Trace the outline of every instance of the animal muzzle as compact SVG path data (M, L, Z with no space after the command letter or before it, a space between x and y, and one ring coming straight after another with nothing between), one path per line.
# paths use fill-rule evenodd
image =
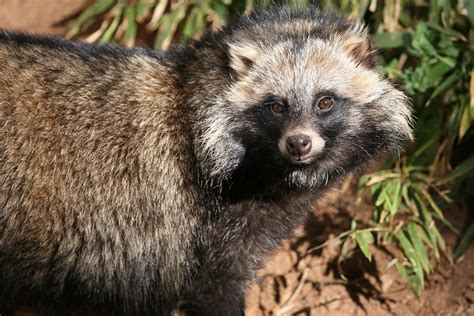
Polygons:
M278 145L280 152L285 159L295 164L307 164L313 161L316 157L323 149L325 145L324 139L315 131L311 129L297 129L286 132L281 138Z

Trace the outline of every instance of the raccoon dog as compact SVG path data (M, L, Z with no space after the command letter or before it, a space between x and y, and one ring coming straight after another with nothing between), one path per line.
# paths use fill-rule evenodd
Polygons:
M176 307L192 315L243 315L245 289L268 254L304 220L315 198L326 188L349 172L360 170L366 162L383 152L400 150L404 141L411 138L410 111L404 95L376 72L374 51L363 25L314 9L272 8L247 17L219 31L165 52L71 43L58 39L0 31L0 311L7 311L17 304L31 304L46 314L68 314L87 306L95 310L119 315L150 314L168 315Z

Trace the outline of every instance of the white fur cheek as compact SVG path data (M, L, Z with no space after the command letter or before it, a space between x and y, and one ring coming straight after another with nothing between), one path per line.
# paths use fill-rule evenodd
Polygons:
M396 134L401 134L407 140L413 141L414 138L413 133L414 119L412 115L412 109L408 99L402 92L393 88L387 93L386 93L380 101L383 105L386 113L390 113L391 120L386 124L386 128L393 131Z
M238 168L244 157L245 153L245 147L240 143L233 139L230 134L226 134L215 146L221 150L215 150L213 153L213 169L209 170L209 176L214 179L221 181L231 176L234 171Z
M231 113L227 113L223 110L218 113L216 112L210 115L206 123L207 127L196 141L195 145L197 158L205 175L210 181L220 183L231 175L240 164L244 157L245 153L245 147L232 135L232 131L237 129L230 119Z

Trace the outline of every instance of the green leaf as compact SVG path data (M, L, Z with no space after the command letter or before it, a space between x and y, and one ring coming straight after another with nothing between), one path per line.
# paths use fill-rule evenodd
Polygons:
M423 288L424 280L423 270L415 249L409 239L405 235L402 229L395 236L400 243L402 249L406 257L407 257L416 276L415 280L411 280L411 284L412 288L416 290L415 293L420 293L420 289Z
M444 18L444 21L446 25L448 25L450 24L449 19L452 13L452 7L450 1L441 1L441 2L443 5L443 11L442 18Z
M416 256L426 274L429 274L431 270L430 267L430 263L423 243L419 236L419 226L414 223L410 223L407 225L407 229L408 235L414 248Z
M462 139L469 129L471 125L472 119L472 115L471 110L469 104L466 103L464 106L464 110L463 110L458 133L459 140L463 140Z
M399 180L395 180L396 182L396 186L395 184L394 189L391 196L392 196L393 202L391 205L390 210L390 215L394 216L397 212L400 204L401 198L401 192L402 182Z
M102 44L110 42L114 35L118 27L123 14L124 8L124 3L125 2L121 1L113 8L114 13L114 17L112 21L112 22L104 33L98 42Z
M404 198L405 203L412 212L414 217L419 217L419 211L412 199L412 195L416 193L416 190L413 188L417 186L412 183L408 185L406 194L403 196Z
M460 242L459 243L455 250L454 255L455 258L459 258L462 254L468 247L473 240L474 242L474 222L472 222L469 226L465 233L463 235Z
M375 206L380 206L385 203L388 198L389 198L386 192L387 190L387 186L383 186L381 189L380 193L379 193L375 202Z
M195 30L196 28L195 23L197 15L197 11L201 10L200 9L199 7L194 7L186 18L182 29L182 40L184 41L190 38L195 34Z
M123 37L126 43L129 45L133 44L135 40L137 31L136 16L136 9L134 5L129 5L125 10L125 17L127 24L127 26Z
M357 244L366 258L370 261L372 260L371 251L370 253L369 246L371 244L373 244L374 240L373 236L371 232L367 230L359 230L354 233L354 238Z
M474 156L472 156L465 160L457 166L441 180L438 183L438 185L442 185L452 181L458 180L460 178L470 175L474 172Z
M69 38L74 37L80 32L82 27L88 22L89 22L95 18L108 10L115 4L115 0L96 0L93 4L80 14L73 26L65 37Z
M439 55L438 54L435 48L432 43L431 43L427 37L428 31L428 29L425 23L422 22L417 24L416 30L413 37L412 46L418 54L425 55L433 57L437 57Z
M140 22L144 20L148 17L149 17L150 12L149 10L156 4L154 0L139 0L136 6L136 20Z
M443 62L436 63L433 67L429 67L426 72L423 79L427 85L431 86L435 86L439 80L445 74L451 70L452 70L456 63L452 64L451 65L452 60L448 58L444 58Z
M402 277L402 278L407 279L408 279L408 273L404 266L399 262L395 262L395 266L399 273Z
M426 231L426 233L430 240L430 243L435 254L435 258L439 261L440 257L439 250L440 247L444 252L445 248L444 245L444 241L438 231L435 223L428 208L422 199L419 195L415 193L414 196L417 202L422 214L424 223L424 228ZM439 241L439 237L441 237L441 242Z
M440 11L439 0L430 0L430 12L429 10L430 21L432 21L435 23L439 23L439 15Z
M468 16L472 26L473 24L474 26L474 3L471 1L473 0L464 0L464 5L467 12L467 16Z
M431 238L433 245L437 244L437 246L445 255L450 262L452 259L449 253L445 252L447 251L445 240L438 230L434 221L432 217L432 213L431 213L421 197L416 194L415 197L419 203L419 205L426 223L428 224L424 226L428 229L430 238ZM438 251L435 247L436 251Z
M167 48L167 45L171 42L180 22L184 19L186 15L187 5L183 5L178 7L174 10L162 16L160 25L161 25L157 33L154 44L155 49L160 49Z
M374 46L378 48L382 48L389 49L403 47L410 45L412 38L411 34L407 32L393 33L387 32L383 32L377 34L373 36Z
M200 33L205 29L206 25L206 15L204 11L202 10L198 10L196 14L195 25L195 34Z
M366 0L360 1L354 1L352 4L354 10L355 15L358 19L362 19L366 13L368 9L369 5L371 1L370 0ZM297 0L299 1L296 1L297 5L300 5L301 0ZM306 5L310 2L307 0L305 0L306 4ZM351 14L351 16L355 16L353 15Z
M223 23L227 21L228 17L228 7L223 3L219 1L213 1L211 4L213 9L218 15Z
M172 18L173 20L175 13L176 15L176 11L167 14L165 14L161 17L159 22L158 25L160 26L155 38L154 44L154 48L157 49L161 49L162 47L163 42L170 36L172 36L171 31L172 33Z
M400 262L396 261L395 266L397 270L401 277L407 281L409 286L412 290L417 296L418 298L421 294L421 291L423 287L423 281L418 278L416 274L413 273L413 270L410 266L410 269L405 268Z
M419 227L418 225L418 232L423 242L431 248L434 254L436 261L439 262L440 258L439 250L436 242L436 238L432 238L429 234L429 229L426 224L425 222L421 222Z
M472 71L471 69L470 80L469 94L466 96L470 98L470 102L469 100L471 113L474 121L474 69ZM474 5L473 6L474 8Z
M442 211L434 200L431 195L428 191L426 187L426 186L417 184L419 185L414 185L411 187L415 188L428 203L432 209L433 209L435 214L440 218L444 219L444 216Z
M455 67L456 65L456 59L452 57L440 56L438 55L437 57L439 61L440 61L451 69ZM443 72L439 74L443 74L446 72Z
M463 41L467 41L467 39L462 33L455 30L451 28L447 27L443 27L439 25L428 21L429 22L425 22L427 25L428 26L439 32Z
M443 92L450 88L451 86L457 82L458 82L460 75L456 72L454 72L438 85L436 87L432 94L431 93L430 99L433 99Z
M414 274L410 274L408 277L408 283L410 287L417 297L420 298L422 289L423 289L424 285L424 280L422 274L421 276L415 271ZM412 269L415 270L414 262L410 260L412 264Z
M354 218L351 222L351 230L355 230L357 227L357 222Z

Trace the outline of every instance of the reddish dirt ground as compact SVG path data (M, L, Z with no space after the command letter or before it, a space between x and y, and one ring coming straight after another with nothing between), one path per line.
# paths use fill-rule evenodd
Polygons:
M0 3L0 28L4 28L12 30L26 31L34 33L38 33L59 35L63 35L72 21L92 0L2 0Z
M474 315L474 246L470 247L454 265L449 264L447 260L443 260L438 269L426 282L426 287L420 299L416 298L394 268L388 268L388 263L400 253L395 247L386 247L372 248L374 256L371 263L356 251L352 257L341 264L345 278L340 277L337 266L338 242L334 237L349 228L353 217L362 219L370 217L370 205L365 201L355 209L353 189L349 188L343 192L339 189L332 190L318 203L317 210L307 224L301 228L293 239L287 242L273 255L272 259L260 273L258 281L250 290L247 296L246 314L250 316L273 315L411 315ZM64 35L72 20L90 0L9 0L0 2L0 27L39 33ZM461 228L466 214L458 210L453 210L448 216L455 225ZM27 307L19 307L13 315L37 315L34 310ZM445 229L444 234L451 251L456 243L456 237ZM316 251L308 252L308 250L332 239L329 245Z
M318 203L317 210L311 219L298 233L296 237L285 243L278 252L274 254L273 259L260 273L259 281L248 294L247 315L255 316L272 315L422 315L474 315L474 247L471 246L455 264L451 265L447 259L443 259L437 270L426 282L426 286L419 300L411 291L394 267L388 268L389 262L395 257L400 255L400 251L393 246L379 247L372 247L373 261L369 262L360 252L355 251L352 257L341 263L345 279L340 276L337 266L339 244L335 236L350 228L351 218L366 219L370 216L370 204L364 202L355 209L355 196L335 189L330 192ZM451 252L456 242L456 236L444 228L443 233ZM449 217L454 224L463 225L464 215L457 209ZM315 252L307 251L327 241L332 240L329 245Z

